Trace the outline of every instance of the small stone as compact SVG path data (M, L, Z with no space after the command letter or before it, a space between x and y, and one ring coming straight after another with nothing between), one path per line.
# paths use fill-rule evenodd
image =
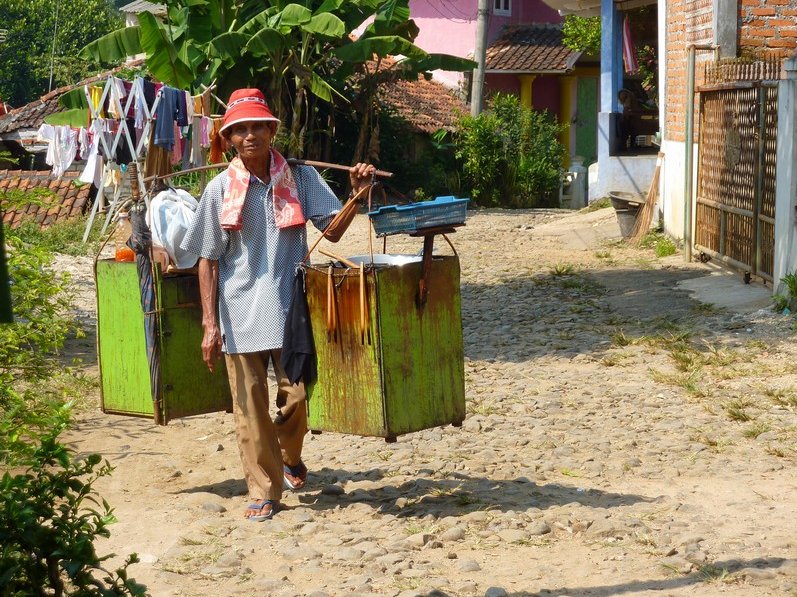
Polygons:
M219 513L223 513L227 511L226 507L220 504L213 502L206 502L202 504L202 509L209 512Z
M501 587L489 587L485 592L485 597L507 597L508 594L506 590Z
M480 571L481 567L477 561L470 559L465 560L461 560L458 566L458 569L463 572L471 572Z
M453 541L458 541L462 540L465 536L465 529L460 526L456 526L447 530L440 535L440 540L449 542Z
M335 559L347 561L354 561L358 560L363 556L363 551L350 547L339 549L334 555Z
M527 530L528 534L532 536L539 536L547 534L551 532L550 526L543 520L539 520L530 524Z
M334 484L330 484L324 486L321 491L321 495L336 496L344 495L345 491L340 485Z
M405 543L413 547L423 547L431 539L431 535L423 533L416 533L409 536L405 541Z
M154 564L158 562L159 558L153 554L145 553L138 556L140 563L147 564Z
M233 551L227 553L223 555L216 561L216 565L220 567L227 568L237 567L240 565L241 557L239 553Z

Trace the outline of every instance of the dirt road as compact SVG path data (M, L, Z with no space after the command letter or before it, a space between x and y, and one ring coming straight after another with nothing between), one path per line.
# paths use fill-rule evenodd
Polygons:
M797 595L797 356L791 319L764 309L737 313L693 300L677 283L707 276L705 265L684 266L679 255L658 260L652 251L621 244L611 210L585 214L552 211L476 212L452 239L461 257L467 412L464 427L435 429L400 437L398 442L329 434L307 436L305 459L312 473L306 490L285 496L286 509L267 522L253 524L241 518L247 501L240 471L231 415L221 413L184 419L161 428L145 420L106 415L93 408L81 413L68 438L79 452L101 452L117 469L97 485L120 519L99 551L137 552L143 560L130 571L156 595L553 595ZM66 260L80 286L78 309L87 326L93 323L93 292L88 261ZM366 221L362 215L336 251L348 255L364 253ZM96 374L92 336L70 348L86 360L86 372ZM388 252L418 251L419 241L390 239Z

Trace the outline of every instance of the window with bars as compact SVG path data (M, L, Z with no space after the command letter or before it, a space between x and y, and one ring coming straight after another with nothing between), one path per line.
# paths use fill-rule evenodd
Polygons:
M503 16L511 16L511 0L493 0L493 14Z

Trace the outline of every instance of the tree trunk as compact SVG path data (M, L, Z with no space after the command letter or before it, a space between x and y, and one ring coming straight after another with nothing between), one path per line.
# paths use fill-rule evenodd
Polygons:
M297 77L297 87L293 105L293 110L291 124L291 133L288 142L288 150L289 154L295 157L301 158L303 154L303 134L302 111L304 102L305 90L302 84Z

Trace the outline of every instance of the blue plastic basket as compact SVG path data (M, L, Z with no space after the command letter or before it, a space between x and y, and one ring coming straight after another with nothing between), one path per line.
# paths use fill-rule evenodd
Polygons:
M422 229L450 225L458 225L465 222L469 198L457 198L453 196L442 196L430 201L421 202L396 206L384 206L368 214L373 224L376 235L381 236L402 233L411 233Z

